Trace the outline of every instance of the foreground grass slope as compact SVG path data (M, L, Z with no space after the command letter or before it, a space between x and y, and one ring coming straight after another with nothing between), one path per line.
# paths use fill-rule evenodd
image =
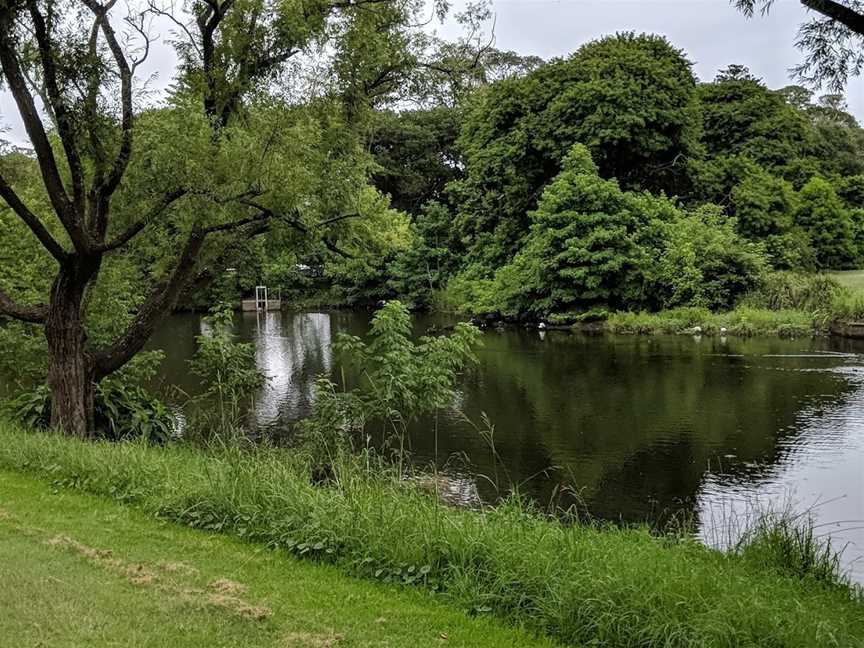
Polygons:
M84 443L56 435L26 432L0 424L0 467L38 474L60 487L72 487L112 497L161 518L268 544L362 577L417 586L434 591L466 610L497 615L517 626L528 626L572 645L629 646L864 646L864 606L859 595L808 554L796 555L796 545L785 546L782 537L734 554L715 552L684 536L654 537L646 531L557 524L509 504L481 514L444 507L430 495L364 472L356 462L336 466L333 479L325 486L311 484L308 466L298 453L262 450L247 452L231 449L205 453L181 446L155 448L134 444Z
M314 648L362 646L435 646L496 647L501 646L551 648L553 644L501 626L488 618L471 618L424 593L344 578L332 567L311 565L263 547L239 542L223 535L206 533L149 518L139 512L100 497L53 488L30 477L0 471L0 644L6 646L171 646Z

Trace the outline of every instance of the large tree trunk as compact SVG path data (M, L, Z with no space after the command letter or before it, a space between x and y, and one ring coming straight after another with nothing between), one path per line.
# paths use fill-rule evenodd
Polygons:
M78 437L86 437L94 434L94 402L96 374L93 359L86 347L86 334L83 321L82 304L86 286L98 270L99 260L94 258L83 263L79 257L60 270L52 288L51 300L44 329L49 351L48 384L51 396L51 426Z
M84 437L91 436L94 432L94 401L95 387L92 363L82 348L80 337L76 331L69 329L55 336L48 336L50 353L49 358L48 380L51 396L51 426L73 436Z

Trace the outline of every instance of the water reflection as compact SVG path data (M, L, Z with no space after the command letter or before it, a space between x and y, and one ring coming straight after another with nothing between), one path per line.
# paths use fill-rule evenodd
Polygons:
M267 381L255 400L254 416L259 428L271 429L278 426L281 422L306 416L311 409L315 375L331 373L332 364L330 316L320 313L308 313L301 317L286 318L277 312L244 313L240 329L248 335L251 331L256 347L256 362L259 369L266 377Z
M849 543L845 559L850 563L864 552L864 367L858 343L833 340L741 340L730 338L580 336L552 331L505 331L485 334L478 367L463 379L458 408L412 426L409 443L418 461L453 465L453 455L464 456L473 469L492 478L475 482L479 497L494 498L493 481L505 488L514 483L545 504L566 486L592 515L612 520L662 522L681 512L695 517L706 540L718 541L718 524L727 529L742 526L753 504L778 506L793 501L798 508L812 506L818 524L839 543ZM259 428L276 434L310 411L315 376L340 372L331 352L332 339L340 330L361 335L369 325L367 314L344 312L244 315L236 324L240 335L255 342L257 363L270 380L256 399L255 420ZM153 342L168 352L164 377L194 394L185 362L193 354L197 317L175 317ZM484 412L490 417L495 454L482 434ZM414 324L418 333L441 321L418 318ZM454 476L459 491L472 490ZM864 581L864 573L853 565L857 579Z

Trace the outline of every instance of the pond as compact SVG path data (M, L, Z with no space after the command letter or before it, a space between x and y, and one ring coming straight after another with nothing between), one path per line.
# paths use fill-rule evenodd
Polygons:
M668 337L596 336L537 330L486 331L477 367L464 376L454 408L411 426L408 442L417 461L449 467L448 487L458 496L494 499L497 489L514 483L542 504L575 497L584 512L605 520L662 524L678 514L692 519L704 540L719 546L735 538L755 509L791 507L812 513L820 532L844 550L844 565L859 583L864 578L864 480L864 344L833 338L789 340L672 336ZM363 312L239 314L235 325L240 336L255 343L258 367L270 378L256 400L253 425L265 433L278 435L311 410L315 376L340 372L329 346L338 332L366 333L370 315ZM202 324L196 315L176 315L158 331L151 345L168 353L160 379L191 394L198 388L187 368ZM426 316L414 320L418 334L443 320ZM481 432L493 430L494 451ZM468 473L488 476L470 479Z

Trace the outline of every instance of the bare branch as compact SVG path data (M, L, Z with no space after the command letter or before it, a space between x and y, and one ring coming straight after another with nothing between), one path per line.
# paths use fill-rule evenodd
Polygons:
M21 220L28 226L46 250L56 259L61 262L66 259L67 253L48 231L37 216L24 204L3 176L0 173L0 195Z
M8 11L0 12L0 61L7 85L13 96L30 141L36 154L44 184L53 208L77 247L83 243L72 221L72 207L62 181L54 154L32 96L29 91L15 50L12 32L12 17Z
M197 40L190 30L188 26L174 16L173 11L168 11L158 6L154 0L148 0L148 11L155 15L167 18L177 26L186 36L188 40L188 44L192 46L200 58L202 55L201 49L198 44Z
M127 17L126 21L139 35L143 42L143 51L140 57L132 59L131 72L133 75L139 66L146 61L149 55L152 39L145 27L144 22L144 12L136 17L138 18Z
M0 290L0 316L6 316L21 321L31 323L43 323L47 316L48 309L46 305L38 305L32 306L20 305L15 302L6 294Z
M161 200L148 211L146 215L109 242L95 248L95 252L107 252L118 249L130 241L136 236L160 215L164 212L176 201L187 194L189 190L183 189L177 189L165 195Z

